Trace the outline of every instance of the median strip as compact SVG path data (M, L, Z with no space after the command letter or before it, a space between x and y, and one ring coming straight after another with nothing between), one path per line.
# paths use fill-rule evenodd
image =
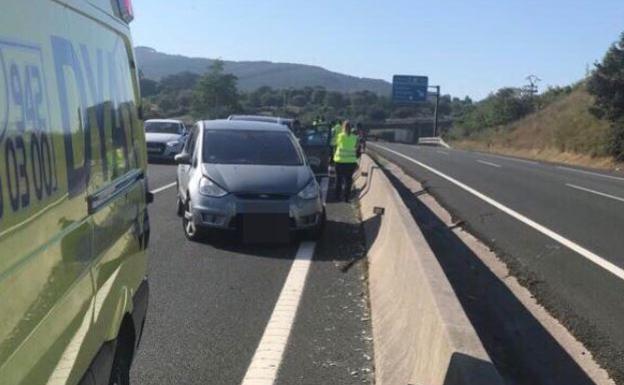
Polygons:
M274 384L292 328L305 284L309 268L315 251L316 243L312 242L303 242L299 247L289 273L269 321L241 385L270 385Z
M469 193L529 226L566 247L579 254L591 262L613 274L620 279L624 280L624 270L618 266L597 255L589 250L570 240L508 207L461 182L423 163L401 153L380 145L372 145L409 161L443 178Z
M457 385L462 384L501 385L503 382L462 306L460 301L437 258L398 192L384 173L370 157L363 155L359 167L367 176L356 181L360 199L360 210L367 242L368 253L369 284L375 356L375 383L379 385L410 384L440 384Z

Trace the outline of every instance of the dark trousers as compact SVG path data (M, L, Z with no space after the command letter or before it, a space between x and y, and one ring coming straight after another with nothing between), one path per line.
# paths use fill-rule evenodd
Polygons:
M335 163L336 175L336 186L335 191L336 199L340 201L342 194L344 184L345 197L345 201L349 201L352 186L353 178L353 174L357 167L357 163Z

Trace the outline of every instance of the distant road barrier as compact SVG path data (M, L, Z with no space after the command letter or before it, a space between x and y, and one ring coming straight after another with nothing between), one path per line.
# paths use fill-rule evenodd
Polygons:
M360 192L360 207L366 235L369 263L369 281L375 354L376 385L406 385L410 384L437 385L502 385L503 381L491 361L436 258L406 206L399 195L383 172L369 156L363 154L360 166L361 176L357 178L356 184Z
M441 137L420 137L418 140L418 144L421 145L426 145L439 146L447 148L451 148L450 147Z

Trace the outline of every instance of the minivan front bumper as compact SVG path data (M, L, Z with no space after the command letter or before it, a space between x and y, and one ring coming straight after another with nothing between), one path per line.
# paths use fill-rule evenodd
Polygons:
M255 194L258 198L249 198L249 194L229 194L220 198L201 196L198 202L192 202L191 210L195 226L228 230L238 230L241 216L248 214L288 214L290 222L290 231L303 230L315 227L322 222L323 206L320 196L313 199L302 199L296 195L281 197L277 199L267 199L259 198L263 194Z

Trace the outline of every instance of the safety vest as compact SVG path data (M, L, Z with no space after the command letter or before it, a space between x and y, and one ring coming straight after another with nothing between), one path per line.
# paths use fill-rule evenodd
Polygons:
M357 163L357 149L358 137L353 134L347 134L343 132L338 135L336 142L336 149L334 155L334 162L339 163Z

